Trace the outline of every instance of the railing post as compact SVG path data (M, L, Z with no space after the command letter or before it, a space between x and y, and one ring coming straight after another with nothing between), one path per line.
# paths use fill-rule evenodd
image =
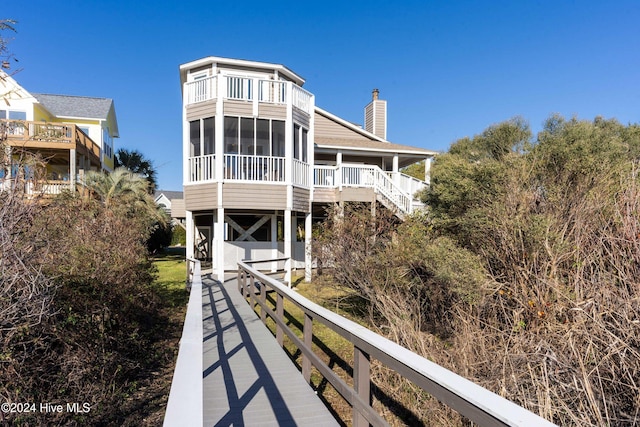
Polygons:
M303 336L304 346L311 351L312 347L313 329L313 324L312 319L309 315L305 313L304 320L303 332ZM303 354L302 359L302 373L304 378L307 383L310 383L311 365L311 361L308 357Z
M370 356L354 345L354 362L353 375L354 389L357 395L365 402L371 403L370 386ZM368 427L369 423L354 404L353 409L353 427Z
M237 272L238 280L238 290L240 294L240 295L244 297L244 291L242 287L242 280L243 272L240 266L238 266L238 274Z
M281 321L285 320L284 319L284 299L283 295L279 292L277 292L276 311L276 318ZM278 343L282 348L283 342L284 335L282 327L281 328L280 323L276 322L276 338Z
M261 282L260 283L260 300L262 304L260 310L260 316L263 323L266 324L266 287L265 283Z

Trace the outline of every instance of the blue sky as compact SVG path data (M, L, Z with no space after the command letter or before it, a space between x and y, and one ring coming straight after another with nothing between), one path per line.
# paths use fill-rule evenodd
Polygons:
M30 92L114 98L121 136L115 148L139 149L158 168L160 189L181 190L181 104L178 65L211 55L284 64L307 80L305 88L315 94L317 105L349 121L363 123L363 107L370 101L372 88L380 88L380 97L388 101L388 140L445 152L456 139L477 134L493 124L521 115L537 132L551 112L590 120L599 115L628 124L640 121L640 2L634 1L354 1L295 2L213 1L52 1L30 0L3 4L0 17L19 21L9 48L21 62L13 66L22 70L13 77Z

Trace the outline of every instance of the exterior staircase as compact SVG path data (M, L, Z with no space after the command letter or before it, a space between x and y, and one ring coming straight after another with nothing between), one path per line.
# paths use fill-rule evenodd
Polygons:
M424 207L423 203L415 197L416 193L429 186L425 182L399 172L387 172L375 165L344 164L335 167L315 166L315 186L339 188L347 187L372 188L376 195L376 199L385 207L395 213L397 217L403 220L410 214Z

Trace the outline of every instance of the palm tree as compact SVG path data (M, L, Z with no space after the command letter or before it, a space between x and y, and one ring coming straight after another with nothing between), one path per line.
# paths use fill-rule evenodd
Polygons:
M145 158L143 154L136 150L129 150L122 148L115 153L115 168L123 167L135 174L142 176L148 183L148 190L149 194L153 194L157 183L157 173L151 161Z

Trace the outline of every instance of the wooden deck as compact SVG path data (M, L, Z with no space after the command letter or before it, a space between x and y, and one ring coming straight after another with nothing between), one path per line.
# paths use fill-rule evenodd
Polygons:
M212 279L211 275L203 275L202 282L203 353L203 425L208 426L295 426L330 426L339 425L285 353L278 345L274 337L238 293L235 276L225 280L224 284Z

